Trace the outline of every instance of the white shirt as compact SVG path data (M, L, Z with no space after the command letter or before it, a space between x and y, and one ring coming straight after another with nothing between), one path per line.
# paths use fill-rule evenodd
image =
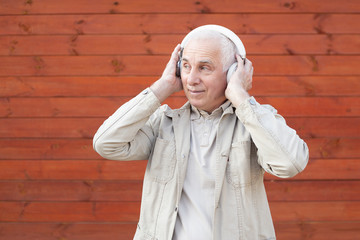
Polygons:
M216 136L218 124L225 109L230 105L229 100L220 107L212 112L210 115L204 111L198 110L192 106L191 119L191 128L190 153L187 166L187 170L184 182L183 189L179 205L173 240L207 240L212 239L213 229L213 212L215 201L214 195L215 187L215 182Z

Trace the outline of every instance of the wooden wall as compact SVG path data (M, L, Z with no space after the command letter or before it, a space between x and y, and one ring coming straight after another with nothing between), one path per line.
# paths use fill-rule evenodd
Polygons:
M149 85L159 77L175 45L180 42L186 33L197 26L210 23L223 25L235 31L242 39L255 68L254 85L251 93L262 103L272 104L309 144L311 161L303 173L292 179L283 180L266 175L266 185L278 239L337 240L359 239L360 233L360 59L360 0L273 0L224 0L220 1L202 0L153 0L0 0L0 240L63 240L132 239L138 218L143 174L146 162L120 162L103 160L92 150L92 136L103 121L122 104ZM183 94L178 92L166 102L173 107L180 107L185 101Z

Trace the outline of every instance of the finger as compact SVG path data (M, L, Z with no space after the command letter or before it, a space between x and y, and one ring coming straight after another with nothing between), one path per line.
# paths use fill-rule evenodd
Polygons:
M179 58L179 54L178 54L181 48L180 44L178 44L174 49L168 62L166 66L168 67L169 66L173 66L177 62Z
M179 52L181 48L181 46L179 43L175 48L172 53L171 58L177 61L179 57Z
M240 55L236 54L236 58L238 63L238 68L236 69L242 69L243 68L246 61L245 59L242 59Z

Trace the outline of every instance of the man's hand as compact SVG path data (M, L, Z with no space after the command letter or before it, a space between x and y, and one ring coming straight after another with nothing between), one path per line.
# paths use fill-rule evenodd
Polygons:
M179 59L179 52L181 48L180 44L178 44L173 51L170 59L166 66L164 71L160 79L159 79L155 82L153 84L150 88L153 92L158 98L160 102L162 102L168 97L172 94L181 90L182 90L182 83L180 78L176 76L176 64Z
M250 60L246 59L243 60L239 55L236 56L238 64L237 69L233 75L232 75L225 91L225 94L226 98L230 100L235 107L239 106L239 105L249 97L248 91L252 88L252 81L253 71L254 69ZM244 63L245 60L245 65Z

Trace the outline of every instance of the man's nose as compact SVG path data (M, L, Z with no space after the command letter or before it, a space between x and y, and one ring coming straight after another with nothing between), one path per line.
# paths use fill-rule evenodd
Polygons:
M189 72L187 83L190 85L194 85L200 83L200 76L199 72L195 69L193 69L195 68L191 69L190 74Z

